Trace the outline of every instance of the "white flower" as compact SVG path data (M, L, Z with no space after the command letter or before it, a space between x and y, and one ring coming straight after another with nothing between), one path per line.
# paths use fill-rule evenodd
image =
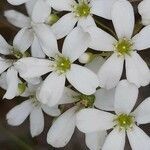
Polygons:
M13 42L13 46L10 46L0 34L0 54L2 54L0 58L0 74L7 70L6 77L5 76L6 80L7 90L3 98L11 99L15 97L18 92L18 86L19 82L20 82L18 77L18 73L15 67L13 66L15 62L16 61L21 58L26 56L27 53L25 51L29 48L31 44L32 38L27 38L30 37L31 32L26 33L26 29L25 28L21 30L20 30L14 38ZM13 58L9 57L7 56L13 56ZM21 36L24 35L26 36Z
M48 27L44 26L43 28L39 28L37 27L36 33L40 40L43 50L47 56L52 59L39 59L30 57L26 58L24 58L18 61L15 66L17 67L21 77L26 78L30 78L40 76L47 73L52 71L53 72L49 75L48 75L41 87L39 94L41 101L42 102L46 104L46 103L50 106L56 105L59 101L64 89L66 78L67 78L70 83L79 91L85 94L89 95L94 93L98 85L98 78L93 72L86 68L82 66L75 64L73 64L74 61L78 59L81 54L87 49L89 41L89 37L88 33L86 33L80 28L75 28L66 38L64 42L62 50L62 55L58 50L57 43L56 39L49 29Z
M145 49L150 47L150 26L148 26L144 28L136 35L132 38L131 37L133 33L134 23L134 14L133 9L131 5L128 1L124 0L118 0L114 5L113 4L111 16L112 14L112 20L118 37L118 41L113 37L104 31L96 27L90 27L87 29L91 36L92 42L91 40L90 47L95 50L108 51L114 51L113 55L109 58L108 59L100 69L98 73L99 78L101 87L109 89L115 87L119 81L121 77L123 69L124 61L125 59L126 71L126 76L129 81L136 84L138 86L145 86L149 84L150 80L150 71L148 67L144 61L139 55L137 52L138 51Z
M89 95L89 96L81 94L82 93L75 92L72 90L68 88L65 88L63 95L61 98L60 104L74 103L76 105L65 112L54 121L48 132L47 137L47 142L54 147L60 148L58 147L64 147L70 140L74 132L76 125L76 116L77 112L83 108L88 107L93 107L94 102L96 97L93 95ZM103 130L104 131L99 130L98 132L88 133L84 136L87 138L85 138L87 146L92 150L99 150L102 146L106 137L107 133Z
M136 102L136 100L138 96L138 87L131 83L127 82L127 80L124 80L120 81L116 89L115 96L114 107L116 115L106 112L95 109L84 109L80 111L77 115L76 123L78 128L84 133L95 132L99 130L104 130L113 129L108 136L103 146L102 150L123 150L125 145L125 134L127 133L128 138L131 146L133 150L142 150L140 149L149 150L150 148L150 137L145 134L138 126L138 125L143 124L150 123L150 98L148 98L144 101L132 112L131 112Z
M32 137L39 135L43 130L44 128L44 118L42 110L47 114L55 117L60 115L60 111L57 106L51 107L49 107L43 104L41 104L36 96L36 90L38 86L34 86L29 84L26 91L26 96L30 97L29 99L16 106L10 110L7 114L6 118L9 125L16 126L18 126L23 123L26 118L30 115L30 130Z
M24 28L21 30L25 30L22 38L25 38L30 40L31 44L31 53L33 57L35 57L44 58L45 56L39 43L39 41L35 33L34 34L34 29L37 24L39 27L41 23L42 25L46 23L48 24L49 22L49 17L51 14L51 8L47 2L48 1L41 0L37 0L33 7L31 11L30 8L32 6L27 6L29 7L28 9L29 13L29 17L17 11L13 10L8 10L4 12L4 15L10 23L17 27L22 28Z
M74 0L50 0L49 2L50 4L55 10L60 11L69 11L69 13L68 13L58 20L52 27L52 28L58 39L62 38L68 34L74 27L77 22L79 24L77 25L84 27L82 28L86 28L88 26L96 26L95 22L92 16L93 14L107 19L111 19L111 15L110 15L112 4L117 0L78 0L77 2Z
M138 5L138 9L140 16L141 14L142 20L143 25L150 25L150 8L149 10L150 6L150 1L148 0L144 0Z

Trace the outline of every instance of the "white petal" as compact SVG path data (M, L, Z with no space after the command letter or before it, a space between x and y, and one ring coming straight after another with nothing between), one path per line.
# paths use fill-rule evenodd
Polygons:
M41 83L42 82L42 78L40 77L36 77L34 78L23 78L29 83L27 84L37 85Z
M4 59L0 57L0 74L3 72L12 65L12 61L10 60Z
M90 133L86 133L86 137L85 141L86 139L86 144L89 149L92 150L100 150L101 149L103 145L107 134L106 131L97 131L99 132Z
M34 6L33 9L32 14L31 18L32 16L32 21L36 23L44 23L50 14L51 12L51 7L47 4L49 3L45 3L47 2L43 0L37 0L37 1Z
M135 115L135 119L138 124L145 124L150 123L150 97L146 99L137 107L137 108L134 112Z
M0 77L0 87L5 90L6 90L8 86L6 82L6 76L7 72L3 72Z
M117 1L115 0L91 0L90 5L91 3L91 13L96 15L107 19L111 19L111 10L114 3L115 2Z
M89 133L94 132L101 130L105 130L110 129L114 126L113 119L114 121L114 115L110 113L102 111L95 109L83 109L77 113L76 120L76 124L79 130L85 133Z
M142 17L142 21L143 25L150 25L150 14L149 16L150 12L149 5L150 5L150 1L148 0L143 0L143 2L142 0L138 6L138 9L139 13L141 16Z
M47 25L43 24L39 24L39 25L34 26L34 29L38 39L39 39L39 41L44 52L47 56L51 57L55 56L56 53L58 53L58 49L57 42L55 35L52 33L51 28Z
M0 36L0 53L6 55L10 54L10 49L11 51L12 46L10 46L2 36L1 34Z
M19 5L24 3L30 0L7 0L10 4L15 5Z
M120 79L122 74L123 68L124 59L121 57L119 57L115 52L113 55L109 57L105 63L103 64L98 73L99 81L100 79L100 87L107 88L105 89L110 89L116 86L118 83Z
M60 99L59 104L63 104L74 103L76 101L75 96L79 95L78 94L78 93L71 89L67 87L65 87L62 95Z
M47 73L51 71L52 71L51 64L53 63L49 60L45 59L41 59L30 57L26 58L23 58L19 60L15 63L15 66L19 72L21 77L26 78L31 78L38 77Z
M118 38L122 38L126 37L127 38L131 38L133 32L134 26L135 21L133 8L131 4L126 0L119 0L113 5L111 15L112 15L112 19L114 26L116 32L118 36Z
M53 7L55 10L60 11L72 11L72 6L75 2L75 0L50 0L49 2L52 8Z
M147 65L137 52L134 52L130 55L132 56L126 56L126 74L127 78L130 82L134 83L138 86L140 87L141 86L145 86L149 84L150 82L150 71Z
M43 58L45 58L45 54L42 49L39 42L38 38L35 36L34 35L34 39L33 42L31 46L31 53L32 57Z
M81 54L82 54L87 50L90 40L90 35L81 28L79 27L75 27L77 28L74 28L70 34L66 37L63 45L63 48L62 52L64 56L65 54L65 56L70 58L69 59L73 62L81 56Z
M85 67L86 67L91 70L97 74L102 65L104 64L106 60L102 57L100 56L96 56L93 60L85 65Z
M10 23L17 27L21 28L26 27L30 27L31 26L31 22L30 18L19 12L14 10L8 10L4 12L4 15Z
M32 137L34 137L38 135L43 131L44 127L44 118L43 113L41 109L42 108L35 107L31 113L30 116L30 130Z
M125 144L125 131L119 131L119 129L114 129L114 130L110 132L110 133L107 137L102 149L103 150L113 150L111 149L116 150L124 150Z
M128 131L127 133L131 147L132 147L132 150L143 150L141 149L145 150L149 150L150 148L150 137L143 132L145 131L142 131L139 127L135 126L133 129Z
M116 88L115 97L114 108L115 106L115 112L118 114L122 113L129 114L133 108L137 100L138 96L138 88L135 84L131 83L130 84L127 80L124 80L120 81Z
M110 111L114 111L114 102L115 92L115 88L109 90L101 88L102 89L97 90L95 94L94 94L96 98L95 103L94 102L95 107L96 107L103 110Z
M63 93L65 84L65 76L63 75L59 75L55 72L52 72L44 81L41 87L39 92L37 94L39 101L40 101L44 104L46 104L50 106L55 106L59 101Z
M13 41L13 45L15 49L21 51L19 52L23 53L30 47L32 43L34 38L33 31L32 30L27 28L24 28L20 30L15 37Z
M31 0L27 2L26 1L25 6L28 14L31 18L33 8L37 0Z
M73 13L69 13L67 14L62 17L51 27L54 34L56 35L57 39L60 39L64 37L69 34L69 33L74 27L77 21L77 18L75 18Z
M79 91L84 94L89 95L93 94L96 90L96 89L98 86L99 82L97 77L95 73L94 73L90 70L85 67L74 64L71 65L71 70L66 74L67 78L72 85Z
M95 22L93 17L89 15L90 16L88 16L85 18L80 18L78 22L78 26L80 26L84 29L86 29L88 27L92 26L96 26Z
M6 76L6 80L8 87L6 92L4 96L2 97L8 99L12 99L17 95L18 85L19 80L18 77L18 72L14 69L16 68L12 67L8 69Z
M17 126L23 123L24 121L28 116L29 115L33 108L30 100L28 100L23 102L19 105L18 105L13 108L7 113L6 117L8 124L12 125L13 126Z
M75 112L77 111L77 107L74 107L68 110L64 113L58 118L56 119L48 132L47 137L47 142L54 147L59 148L59 147L63 147L68 143L72 136L74 132L75 128Z
M94 26L90 27L86 29L88 33L89 31L91 38L90 46L89 47L95 50L102 51L112 51L114 50L114 46L113 46L116 41L114 37L112 37L112 36L101 29L97 27Z
M142 50L146 49L150 47L150 25L145 27L138 33L138 34L133 37L134 49L138 50Z
M58 116L61 114L59 107L58 109L58 106L49 107L49 106L43 104L41 107L42 107L43 111L47 114L51 116L55 116L53 117Z

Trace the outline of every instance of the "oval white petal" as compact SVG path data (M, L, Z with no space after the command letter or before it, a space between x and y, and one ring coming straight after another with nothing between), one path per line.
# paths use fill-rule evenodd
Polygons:
M111 19L111 13L112 7L114 3L115 2L118 0L91 0L90 5L91 3L91 13L96 15L107 19Z
M138 88L135 84L131 83L130 84L127 80L123 80L121 81L120 81L116 88L115 97L114 105L116 114L125 113L125 114L129 114L133 108L137 100L138 96Z
M31 22L30 18L19 12L14 10L8 10L4 12L4 15L11 24L17 27L22 28L27 27L31 27Z
M138 33L138 34L134 36L132 40L133 40L134 45L134 49L138 50L142 50L146 49L150 47L150 25L145 27Z
M55 72L52 72L44 81L40 88L39 92L37 91L38 100L44 104L46 104L50 106L54 106L59 103L59 101L62 95L64 90L65 82L66 77L64 75L60 75Z
M74 28L70 34L66 37L64 42L62 51L63 55L66 55L64 56L69 57L69 59L73 62L81 56L81 54L82 54L87 50L90 40L90 35L81 28L79 27L75 27L77 28Z
M37 0L37 1L34 5L32 13L32 17L31 15L32 19L32 21L36 23L44 23L50 14L51 12L51 7L47 4L49 3L45 3L47 2L43 0Z
M0 36L0 53L6 55L10 54L10 49L11 51L12 46L10 46L2 36L1 34Z
M72 136L74 132L75 128L75 114L78 108L76 107L74 107L68 110L64 113L58 118L55 120L50 129L48 132L47 137L47 142L54 147L59 148L59 147L63 147L68 143Z
M60 39L64 37L70 33L74 27L77 21L77 18L75 18L73 13L69 13L65 15L59 19L56 23L51 26L53 27L51 27L53 32L56 36L57 39Z
M118 38L128 38L130 39L132 35L134 27L134 25L135 21L133 8L131 4L126 0L119 0L115 2L112 8L111 14L114 27L116 32L118 36Z
M7 113L6 117L8 124L12 125L13 126L17 126L23 123L24 121L28 116L29 115L33 108L30 100L28 100L23 102L19 105L18 105L13 108Z
M33 42L31 46L31 53L32 57L43 58L45 58L45 53L43 51L38 39L35 35L34 38Z
M24 28L20 30L15 37L13 41L13 46L14 48L22 53L24 53L31 45L33 41L34 37L33 31L32 30L27 28Z
M23 58L19 60L14 64L17 69L18 70L21 77L26 78L31 78L38 77L47 73L51 71L52 71L52 67L51 66L52 62L49 60L45 59L41 59L30 57L26 58Z
M16 68L12 67L10 68L9 68L6 75L6 79L7 85L8 85L7 90L4 96L2 97L8 99L12 99L17 95L18 87L19 80L18 77L18 72L14 69Z
M99 28L94 26L92 26L86 29L86 31L90 34L91 38L91 43L90 41L89 47L95 50L102 51L113 51L114 49L114 44L116 41L116 39L106 32Z
M77 113L76 120L76 124L79 130L85 133L89 133L94 132L101 130L105 130L113 128L114 124L113 122L114 118L114 115L110 113L102 111L95 109L83 109Z
M58 106L49 107L49 106L42 104L42 106L41 106L44 112L49 115L51 116L55 116L53 117L58 116L61 114L59 107L58 109Z
M34 137L38 135L43 131L44 127L44 118L43 113L41 109L42 108L35 107L32 111L30 115L30 130L32 137Z
M127 131L127 133L131 147L133 150L143 150L141 149L145 150L149 150L150 148L150 137L143 132L145 131L142 131L139 127L135 126L134 126L132 130Z
M106 131L97 131L99 132L90 133L86 133L86 137L85 141L86 139L86 144L89 149L92 150L100 150L102 147L104 143L107 133Z
M100 83L100 87L108 89L114 88L118 83L120 79L122 74L123 68L124 59L121 57L119 57L115 52L113 55L109 57L106 61L101 67L98 73L98 75Z
M37 37L38 38L42 48L45 54L49 57L54 57L57 52L58 54L58 47L56 38L51 29L50 26L43 24L40 24L36 25L33 27Z
M146 99L136 108L136 110L134 111L135 117L135 119L138 124L143 124L150 123L150 97Z
M96 98L94 105L96 107L103 110L110 111L114 111L114 103L115 97L114 99L115 95L115 88L109 89L109 90L101 88L102 89L97 90L95 94L94 94Z
M129 81L135 84L140 87L141 86L145 86L149 84L150 82L150 71L147 65L137 52L134 52L130 55L132 56L126 56L126 74L128 81Z
M85 67L74 64L71 65L71 69L66 75L66 76L69 82L79 91L84 94L89 95L93 94L96 90L96 89L98 86L99 82L97 77L95 73L94 73L90 70Z
M116 150L124 150L125 144L125 131L120 131L117 129L113 129L113 131L111 131L107 137L105 142L102 148L102 150L113 150L111 149Z

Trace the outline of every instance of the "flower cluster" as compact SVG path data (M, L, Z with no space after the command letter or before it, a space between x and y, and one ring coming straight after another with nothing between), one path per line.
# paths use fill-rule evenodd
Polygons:
M30 130L32 137L40 135L44 128L44 116L43 112L55 118L47 134L47 143L57 148L64 147L70 140L76 127L81 131L85 133L85 139L87 147L91 150L123 150L125 146L126 133L133 150L150 150L150 137L137 126L144 124L150 123L150 98L145 99L136 109L134 107L137 101L140 86L150 85L150 69L146 63L139 54L139 51L150 48L150 0L144 0L140 3L138 9L142 17L142 24L138 32L134 32L136 22L133 8L130 2L126 0L7 0L10 4L15 5L25 4L29 16L27 16L15 10L5 10L4 15L10 23L19 28L21 28L14 38L12 45L9 45L4 38L0 35L0 86L7 91L3 97L4 99L12 99L17 96L25 97L25 101L11 109L6 116L7 121L9 125L16 126L20 125L30 115ZM97 18L102 18L112 21L114 31L106 25L102 24ZM61 106L65 107L67 103L70 106L68 110L64 111ZM125 74L126 79L122 79L123 70Z

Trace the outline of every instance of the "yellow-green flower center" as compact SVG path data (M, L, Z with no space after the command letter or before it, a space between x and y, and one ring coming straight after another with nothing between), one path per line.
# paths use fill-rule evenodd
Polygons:
M18 59L22 58L23 56L23 54L18 50L13 48L12 51L13 56L17 58Z
M70 62L69 58L63 56L57 55L54 63L55 67L54 65L56 71L61 74L66 73L69 69L70 71L71 66L71 62Z
M88 17L86 16L90 15L91 8L90 7L87 1L83 0L78 3L80 4L76 4L74 7L74 11L76 16L79 17Z
M115 119L116 125L117 123L117 127L119 127L119 129L123 130L122 129L128 130L126 129L132 128L132 127L134 123L134 117L130 115L124 114L122 114L116 117L118 118Z
M94 101L95 103L95 96L93 95L87 95L81 94L75 97L74 98L78 100L77 105L79 105L83 107L88 108L93 107Z
M127 55L125 54L130 55L130 53L133 49L133 44L129 39L123 38L124 39L120 39L115 45L115 48L116 52L120 55Z

